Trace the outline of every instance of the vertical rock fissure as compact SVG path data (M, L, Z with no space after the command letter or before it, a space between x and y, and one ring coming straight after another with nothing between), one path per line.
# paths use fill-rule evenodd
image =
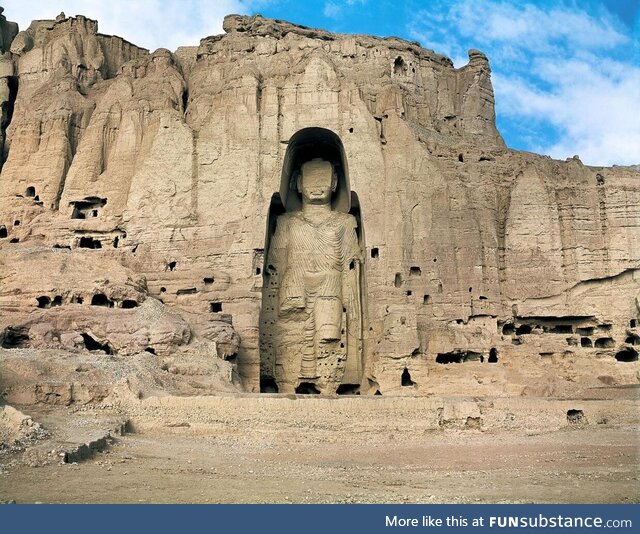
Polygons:
M19 85L18 77L14 76L7 77L7 81L9 92L9 97L7 101L2 103L1 118L2 116L0 128L1 128L0 140L2 144L0 147L0 171L8 156L9 149L6 140L7 131L12 121L15 104L17 97Z

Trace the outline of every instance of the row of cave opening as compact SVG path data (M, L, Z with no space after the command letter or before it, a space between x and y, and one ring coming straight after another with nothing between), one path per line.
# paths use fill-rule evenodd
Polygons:
M28 348L30 343L29 333L27 327L20 327L8 326L0 335L0 346L5 349L13 349ZM85 349L89 351L101 351L108 355L115 355L116 351L108 341L101 342L86 332L80 332L83 341ZM147 347L143 350L156 356L156 350L152 347Z
M99 306L111 308L118 307L124 309L130 309L138 307L138 302L133 299L125 299L121 301L112 300L102 293L97 293L92 296L90 304L94 306ZM46 309L63 305L62 296L56 295L53 299L46 295L36 297L38 308ZM75 304L83 304L85 299L81 296L75 295L71 298L70 303Z

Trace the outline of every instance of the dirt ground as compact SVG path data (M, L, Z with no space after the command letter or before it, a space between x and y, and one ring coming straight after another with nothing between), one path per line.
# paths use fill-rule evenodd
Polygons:
M524 432L482 432L475 430L435 431L397 438L392 433L374 440L347 431L323 441L317 433L296 429L284 432L276 428L272 434L252 432L251 428L202 435L187 427L127 434L119 438L105 451L77 465L54 463L41 467L32 467L16 462L0 473L0 501L14 500L19 503L428 503L524 503L528 502L621 503L640 503L640 452L637 429L632 427L614 428L592 426L528 435Z

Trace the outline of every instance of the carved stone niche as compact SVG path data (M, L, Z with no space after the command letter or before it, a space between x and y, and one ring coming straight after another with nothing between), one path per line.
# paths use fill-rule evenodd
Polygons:
M357 194L350 191L346 158L341 140L334 132L321 128L307 128L297 132L289 141L283 164L280 191L272 196L267 223L263 276L262 306L260 317L260 367L262 392L336 394L344 391L357 392L363 377L363 332L365 283L363 266L365 245Z

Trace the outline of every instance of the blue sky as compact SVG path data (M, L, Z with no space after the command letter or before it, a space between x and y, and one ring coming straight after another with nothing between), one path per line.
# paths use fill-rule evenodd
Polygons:
M23 30L33 18L53 18L63 9L68 16L80 13L99 20L100 32L116 34L152 50L159 47L174 49L180 45L197 44L200 38L222 32L222 18L227 13L259 14L337 32L395 36L418 41L424 46L451 57L457 68L466 63L468 48L477 48L488 54L492 68L499 128L509 147L546 154L562 159L578 154L585 163L593 165L640 164L640 0L410 0L404 1L374 0L108 0L4 0L7 19L17 21Z

